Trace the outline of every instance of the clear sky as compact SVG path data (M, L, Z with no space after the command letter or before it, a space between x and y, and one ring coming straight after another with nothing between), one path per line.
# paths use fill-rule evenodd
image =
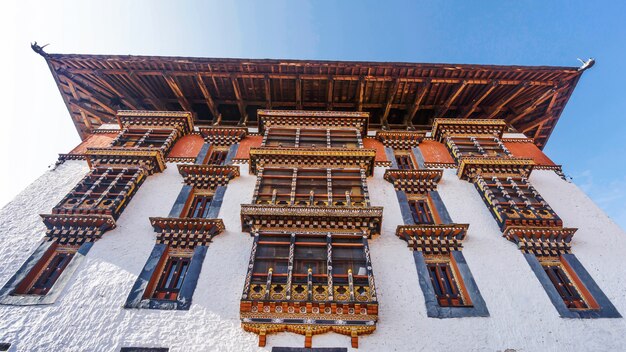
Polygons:
M70 151L80 141L44 59L30 50L29 42L51 43L45 50L50 53L121 54L223 57L392 61L452 63L579 66L578 58L596 57L597 64L583 75L545 149L546 153L582 188L622 227L626 225L626 1L391 1L126 1L5 1L0 6L1 66L4 72L0 86L0 102L3 107L0 131L0 206L7 202L55 162L57 154Z

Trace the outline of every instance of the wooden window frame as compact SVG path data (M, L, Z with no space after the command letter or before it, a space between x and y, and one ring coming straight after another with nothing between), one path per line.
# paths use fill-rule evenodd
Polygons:
M164 252L160 259L158 264L145 290L143 298L146 299L152 299L160 301L176 301L184 284L185 279L191 266L194 250L168 247ZM176 281L180 280L179 288L166 287L168 281L168 277L172 275L172 261L176 259L183 262L186 262L185 273L178 273L174 272L173 274L177 276ZM181 275L183 276L181 280Z
M438 305L441 307L473 307L473 304L458 268L458 266L453 256L449 254L445 255L425 255L424 256L426 266ZM453 292L451 297L449 293L442 291L442 281L436 284L435 280L441 277L433 277L433 268L438 269L441 274L441 267L445 268L447 280L443 282Z
M412 170L417 169L416 165L417 165L411 152L404 150L394 150L394 156L398 169L403 170Z
M213 201L215 196L214 192L203 190L198 190L194 189L190 194L183 209L181 213L181 217L190 218L196 218L190 215L195 203L197 198L210 198L210 201L208 201L208 204L205 204L206 209L204 209L204 213L208 213L212 206ZM205 218L203 217L197 217L200 218Z
M362 169L342 169L300 168L265 168L258 176L258 187L255 192L253 204L265 204L291 206L328 206L351 207L366 207L370 206L367 190L367 185L363 178ZM323 193L312 192L315 188L320 189ZM353 193L357 187L359 192Z
M598 310L600 308L597 302L573 269L561 256L557 257L537 257L537 258L548 278L550 282L554 287L567 308L572 311ZM555 268L560 269L556 272L553 270L551 274L547 268ZM566 287L559 287L559 285L566 285Z
M226 146L212 146L207 154L203 164L220 166L225 164L230 148Z
M15 295L23 295L44 296L50 292L59 278L68 266L78 251L79 246L61 245L54 243L48 249L41 258L29 272L26 276L17 286L13 293Z
M344 128L340 129L334 128L313 128L271 127L266 129L262 147L287 148L299 147L306 148L338 148L353 149L362 148L362 141L360 131L355 128Z
M436 208L433 203L431 197L427 195L422 195L418 196L410 196L407 202L410 210L411 216L415 224L418 225L422 224L426 225L437 224L441 224L441 220ZM431 222L418 222L417 218L419 215L415 207L416 202L417 203L425 204L432 220Z

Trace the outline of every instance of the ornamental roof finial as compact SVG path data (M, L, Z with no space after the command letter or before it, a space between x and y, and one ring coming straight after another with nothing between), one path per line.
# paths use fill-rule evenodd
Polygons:
M45 58L49 57L48 56L48 54L43 50L46 46L50 45L48 44L41 46L39 46L36 41L32 43L31 42L31 47L33 50L34 51L39 54Z
M595 60L594 58L590 58L586 61L583 60L579 58L578 59L582 64L578 69L578 71L584 71L590 68L595 64Z

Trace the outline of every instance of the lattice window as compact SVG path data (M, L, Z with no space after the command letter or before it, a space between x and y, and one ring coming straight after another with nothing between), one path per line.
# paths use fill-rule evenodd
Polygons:
M399 170L400 169L406 170L415 169L414 163L409 153L404 153L396 152L395 155L395 159Z
M259 176L260 180L255 199L255 203L260 204L309 206L351 206L360 207L369 206L365 189L364 178L360 169L295 169L265 168Z
M78 248L77 246L60 246L53 244L50 248L17 287L14 294L45 295L50 291L53 286L74 256Z
M220 147L213 147L209 156L207 159L206 164L211 165L224 165L225 161L226 161L229 150L228 148Z
M418 199L413 199L409 200L409 205L411 212L412 217L415 224L435 224L435 218L429 202L428 198L420 198Z
M145 290L150 298L164 300L176 300L179 294L191 263L191 258L194 253L190 250L173 249L169 248L165 253L161 260L159 269L155 271L154 276L151 281L152 290Z
M495 215L496 219L500 225L502 230L511 225L548 226L562 226L562 221L541 196L524 177L512 177L498 176L484 177L477 174L475 182L485 201Z
M454 307L471 306L468 296L464 290L464 286L462 282L461 276L457 273L450 256L436 256L434 255L425 257L430 280L434 290L439 305L443 307Z
M192 194L192 198L187 209L185 213L185 217L192 218L208 218L209 213L213 200L213 196L208 194Z
M177 134L177 130L161 129L125 129L112 143L112 147L137 148L162 148L166 153L170 148Z
M318 148L358 148L362 147L362 143L359 131L356 129L318 129L308 128L304 129L290 128L268 128L266 132L263 146L272 147L295 147Z
M329 238L327 234L291 234L275 232L262 232L260 236L254 253L249 296L253 299L291 300L298 301L329 301L333 295L335 301L369 301L372 292L365 249L365 240L360 235L348 234L334 234Z
M140 168L101 168L93 168L88 175L79 182L63 199L53 210L53 214L108 214L116 217L127 202L137 189L139 183L143 181L145 177L145 171Z
M452 136L446 138L446 144L448 148L452 153L457 162L464 157L497 157L508 158L512 156L510 152L498 138L493 136Z
M568 309L575 310L594 309L597 304L581 282L577 275L562 263L559 258L545 257L540 257L539 260L550 281L555 288Z

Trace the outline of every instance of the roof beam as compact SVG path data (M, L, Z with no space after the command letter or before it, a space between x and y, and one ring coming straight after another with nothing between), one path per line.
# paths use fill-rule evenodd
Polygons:
M495 80L493 80L488 88L478 97L474 99L473 98L472 104L463 114L460 118L461 118L465 119L470 117L484 99L486 99L493 90L499 86L499 81Z
M509 121L510 124L513 124L519 121L532 112L542 103L546 100L551 97L554 99L558 94L556 88L549 89L540 96L533 100L533 102L522 111Z
M83 120L86 127L91 130L93 128L91 123L86 113L82 108L78 107L79 112ZM72 82L68 82L68 85L73 98L73 100L77 101L80 99Z
M468 85L467 81L463 81L449 97L443 105L438 112L436 117L444 117L444 114L447 112L454 101Z
M230 81L233 87L234 92L235 94L240 115L240 120L238 123L239 126L244 126L247 124L248 118L246 111L246 108L243 100L242 97L239 85L237 79L233 74L230 78Z
M301 76L296 76L295 80L296 96L296 109L298 110L302 110L302 81L300 77Z
M131 94L124 88L119 84L117 88L115 85L106 75L102 73L98 70L96 70L95 75L101 83L105 86L111 91L115 93L119 97L120 97L124 104L128 106L130 109L139 110L143 110L143 105L133 98Z
M391 88L388 92L387 101L386 103L384 112L382 117L381 120L382 129L385 130L389 129L388 122L388 117L391 107L391 106L399 88L400 82L399 80L395 80L392 87Z
M407 125L407 129L412 130L414 129L412 122L424 99L426 95L430 88L430 82L424 82L419 85L416 93L416 97L409 111L405 116L405 124Z
M105 97L100 94L93 89L85 82L85 84L81 84L77 82L79 79L75 80L68 75L63 72L58 72L60 78L64 78L66 82L71 83L76 87L82 90L88 94L91 100L101 107L106 111L112 115L116 115L116 111L112 108L104 100L110 100L110 98Z
M490 119L495 117L502 109L505 105L511 101L521 93L525 88L529 86L528 82L524 81L515 88L512 93L500 100L493 109L493 111L486 117Z
M147 98L150 103L158 110L163 111L167 111L165 104L158 98L156 96L147 86L141 82L137 82L138 79L134 71L130 71L127 76L129 81L133 86L136 89L144 94Z
M333 110L334 96L334 91L333 93L334 85L334 81L332 77L333 76L329 76L327 82L327 110Z
M193 110L191 105L186 98L182 90L176 81L174 77L166 73L163 73L163 77L166 81L168 85L177 98L182 108L187 111L192 112Z
M77 100L71 99L69 102L77 108L83 110L90 115L101 125L103 122L102 116L103 117L108 120L115 120L115 116L109 115L103 111L99 111L90 106L85 102L81 100Z
M221 123L222 117L208 89L205 84L201 74L198 73L195 78L196 78L196 82L200 89L203 95L210 112L213 116L213 121L214 125L218 125Z

